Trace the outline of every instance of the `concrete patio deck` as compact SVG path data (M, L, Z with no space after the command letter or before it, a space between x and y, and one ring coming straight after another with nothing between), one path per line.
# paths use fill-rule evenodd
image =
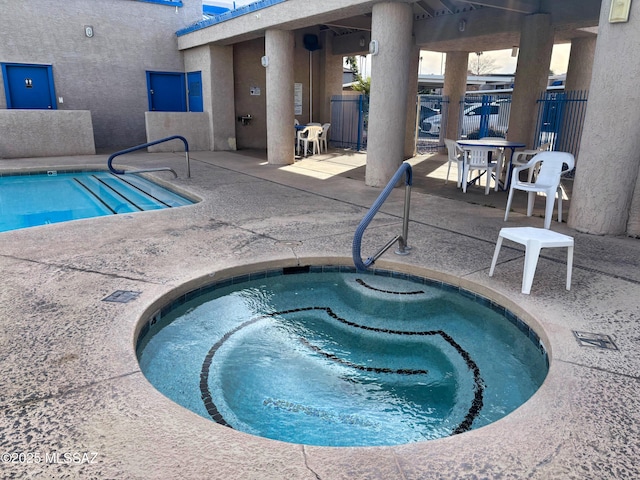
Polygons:
M439 176L443 158L414 158L416 183L411 200L410 256L398 256L388 251L376 265L438 278L496 300L524 318L545 342L551 358L550 372L543 386L527 403L505 418L486 427L444 439L393 447L349 448L310 447L257 438L213 423L171 402L152 387L140 372L134 349L140 319L175 296L224 274L248 272L255 265L351 264L351 244L355 228L381 190L363 184L363 155L344 152L308 158L289 166L266 165L261 152L191 152L191 178L187 180L184 154L137 154L121 157L119 163L135 167L171 165L179 174L178 180L165 173L154 174L172 187L203 199L191 207L98 218L0 233L0 266L3 276L0 291L0 446L2 478L191 479L413 479L486 478L581 479L640 478L640 334L640 240L621 237L601 237L582 234L554 221L551 228L576 238L572 290L564 290L566 252L561 249L543 250L530 295L520 294L524 253L519 244L504 245L494 277L487 277L498 231L505 226L543 226L541 217L526 218L517 204L508 222L503 222L506 193L459 193L452 181L445 187ZM362 250L368 255L400 230L404 192L397 188L367 231ZM0 171L106 165L106 155L83 157L0 160ZM573 331L610 335L617 350L579 345ZM141 292L137 299L126 304L101 301L117 289Z

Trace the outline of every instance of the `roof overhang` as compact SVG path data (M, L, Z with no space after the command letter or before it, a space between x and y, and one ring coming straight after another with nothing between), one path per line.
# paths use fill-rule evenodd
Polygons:
M518 45L522 22L526 15L548 13L555 31L555 43L565 43L576 37L594 35L583 29L598 26L602 0L404 0L412 6L414 17L414 35L416 43L421 49L441 52L454 51L487 51L511 48ZM306 0L271 1L275 4L178 37L178 48L182 50L206 44L228 45L265 36L267 29L295 30L312 28L327 30L338 39L356 35L361 36L369 34L371 29L371 13L376 0L324 0L320 2L310 2ZM363 53L359 41L353 46L335 49L336 53L345 55Z

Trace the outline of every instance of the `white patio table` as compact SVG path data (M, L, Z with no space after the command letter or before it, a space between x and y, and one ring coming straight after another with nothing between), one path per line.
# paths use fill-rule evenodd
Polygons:
M458 146L459 144L462 149L476 147L486 147L499 149L503 149L507 148L511 149L511 153L509 157L505 181L503 183L498 177L498 182L500 184L500 189L504 191L509 189L512 167L512 159L514 151L518 148L522 148L526 147L526 144L521 142L515 142L500 138L483 138L485 139L469 140L457 140Z

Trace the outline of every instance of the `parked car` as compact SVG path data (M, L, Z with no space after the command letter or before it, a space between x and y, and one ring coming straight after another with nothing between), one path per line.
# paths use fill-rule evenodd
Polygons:
M438 109L427 106L422 105L420 108L420 115L421 121L436 115L440 113L440 110Z
M465 137L471 133L480 129L481 121L483 114L486 114L484 109L488 107L489 128L495 132L500 132L505 133L507 129L509 116L510 104L503 102L494 102L485 106L482 104L473 104L465 107L462 119L461 132L461 136ZM422 132L432 135L439 135L441 127L442 115L438 114L422 120L421 127Z
M419 125L422 125L425 120L434 116L440 114L440 110L428 106L422 105L420 107L420 116Z

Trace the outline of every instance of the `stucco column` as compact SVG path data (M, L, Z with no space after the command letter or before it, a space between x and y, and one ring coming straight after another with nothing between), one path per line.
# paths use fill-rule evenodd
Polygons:
M420 47L414 44L411 49L408 82L407 109L405 133L404 159L410 158L416 155L417 151L416 144L417 99L418 89L418 73L420 62Z
M525 16L523 21L520 39L520 46L517 64L508 130L508 140L523 142L529 147L533 147L537 113L537 106L536 102L541 92L546 91L551 57L553 46L554 34L551 22L551 15L542 13Z
M570 55L565 83L565 91L573 91L577 90L584 91L588 91L590 87L592 72L596 43L596 36L575 38L571 40L571 46Z
M183 54L184 62L184 68L185 72L200 71L202 80L202 89L203 111L208 113L209 119L209 150L236 150L234 88L233 47L224 46L205 45L198 47L185 50Z
M587 98L590 87L596 43L596 35L572 39L570 55L565 83L565 92L576 92L574 98ZM583 124L577 121L574 133L577 139L581 137ZM580 146L578 143L574 154L577 162L580 155Z
M413 18L411 6L405 3L378 3L373 6L372 19L372 40L378 43L378 53L372 56L371 69L371 84L367 148L367 160L365 180L368 186L385 186L403 161L407 110L407 102L410 56L413 43L412 38L412 28Z
M615 235L627 233L631 235L640 235L640 186L638 180L640 165L640 136L637 131L640 124L640 110L635 102L629 100L637 97L637 77L632 73L640 71L640 56L637 51L637 46L640 41L640 1L632 2L628 23L608 23L611 0L603 0L589 96L581 141L580 158L576 171L568 222L571 227L583 232Z
M323 32L321 39L323 47L320 51L321 78L319 87L320 103L319 115L317 121L323 123L331 123L331 97L335 95L342 95L343 57L340 55L334 55L332 47L333 36Z
M267 30L265 34L265 55L269 61L266 70L267 143L267 158L269 164L294 164L294 158L294 53L294 35L292 31L272 30Z
M208 74L203 79L203 84L208 86L203 94L205 99L210 99L205 104L204 110L210 112L211 140L212 150L236 150L234 87L233 46L218 46L213 45L209 46L210 62ZM211 79L209 83L205 79L208 75Z
M447 52L444 77L443 96L448 97L449 101L448 107L442 113L444 118L440 125L447 125L440 133L440 143L443 144L444 137L457 141L458 137L461 102L466 92L469 57L469 52Z

